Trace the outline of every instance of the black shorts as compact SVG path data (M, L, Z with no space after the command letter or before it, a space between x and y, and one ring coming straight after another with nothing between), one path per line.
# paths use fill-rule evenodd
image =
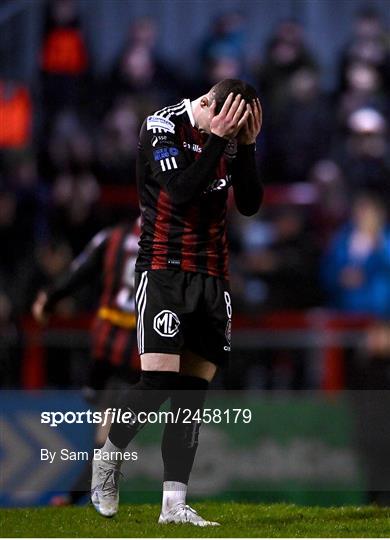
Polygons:
M187 272L180 270L151 270L137 273L135 278L136 296L137 332L139 354L148 353L158 353L181 354L186 348L220 367L226 364L229 358L231 343L231 319L232 311L229 284L227 280L200 273Z

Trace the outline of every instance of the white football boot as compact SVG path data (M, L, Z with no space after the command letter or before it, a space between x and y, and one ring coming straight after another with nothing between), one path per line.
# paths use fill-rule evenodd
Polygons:
M92 464L91 500L91 501L97 512L106 517L112 517L118 512L119 498L119 481L121 462L114 463L110 461L105 461L101 459L93 459Z
M158 522L160 524L171 524L169 523L181 524L186 523L201 527L213 526L217 526L221 525L217 522L209 521L204 519L192 508L188 505L184 503L178 503L169 509L161 512Z

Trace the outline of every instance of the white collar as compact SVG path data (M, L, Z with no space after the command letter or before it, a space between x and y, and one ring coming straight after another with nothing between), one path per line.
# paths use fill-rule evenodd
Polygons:
M194 118L190 99L186 99L188 98L184 99L184 102L186 109L188 115L192 126L195 127L195 120Z

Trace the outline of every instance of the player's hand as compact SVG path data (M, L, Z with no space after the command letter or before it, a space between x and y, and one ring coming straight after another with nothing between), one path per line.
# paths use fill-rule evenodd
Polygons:
M244 145L254 144L258 135L260 132L262 124L262 110L260 102L258 98L253 100L252 99L252 104L247 104L247 109L249 113L247 120L245 124L239 132L237 136L237 143Z
M47 303L47 295L44 291L39 292L35 301L32 307L32 313L34 318L38 323L43 325L47 323L49 319L49 315L45 311L45 307Z
M214 100L210 108L210 129L211 133L229 140L236 137L238 133L246 123L250 113L246 107L245 99L244 101L239 93L235 98L233 93L230 93L225 102L219 114L215 115L216 101Z

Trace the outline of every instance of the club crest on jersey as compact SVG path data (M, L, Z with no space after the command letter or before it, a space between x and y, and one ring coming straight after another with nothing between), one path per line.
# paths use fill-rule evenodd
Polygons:
M148 116L147 119L147 130L152 130L156 129L161 130L167 132L174 133L175 131L175 124L169 120L165 118L158 116Z
M168 158L172 156L174 157L178 155L179 151L176 147L169 147L171 148L165 147L167 148L160 148L153 151L154 160L157 161Z
M179 331L180 320L177 315L173 312L169 310L163 310L154 317L153 324L153 328L160 336L165 337L174 337Z

